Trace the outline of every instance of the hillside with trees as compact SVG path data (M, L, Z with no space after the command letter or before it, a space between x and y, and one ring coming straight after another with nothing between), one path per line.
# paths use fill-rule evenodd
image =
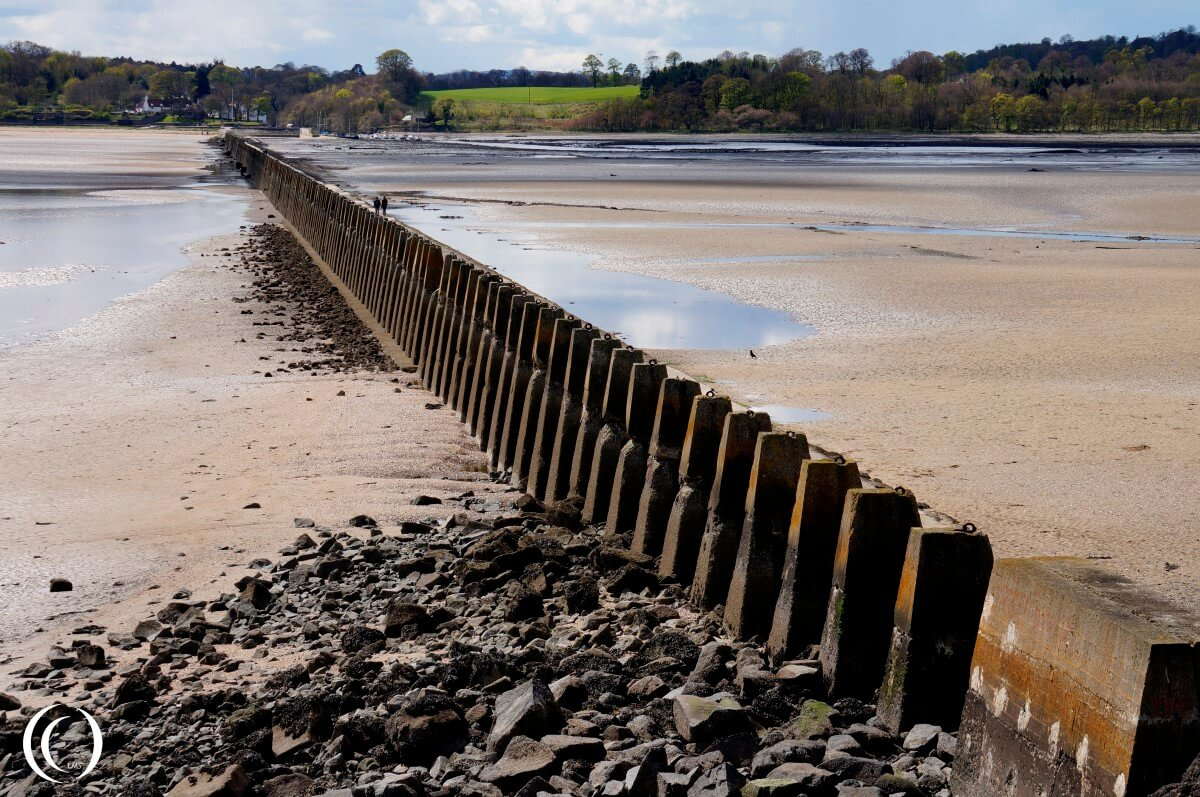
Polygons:
M1193 26L1152 37L1133 39L1106 37L1082 42L1066 37L1057 42L1005 45L972 54L910 52L881 69L864 48L826 56L815 50L795 49L779 57L727 52L703 62L666 62L661 69L649 64L639 99L614 101L573 123L579 129L618 131L652 130L911 131L1014 132L1053 131L1086 132L1196 130L1200 125L1200 37Z
M520 87L590 88L640 85L639 96L571 104L546 114L496 113L497 125L514 121L557 129L608 131L854 131L1057 132L1176 131L1200 129L1200 33L1190 27L1152 37L1042 40L1036 43L1001 45L974 53L911 51L882 67L864 48L829 55L800 47L777 57L726 52L702 62L685 61L679 52L647 53L640 64L590 53L573 73L524 69L420 73L404 50L391 49L377 56L373 75L358 64L341 71L290 63L269 67L238 67L222 63L180 64L81 55L22 41L0 46L0 123L128 123L151 121L312 126L337 132L365 132L397 125L416 108L426 112L436 100L424 91ZM465 108L445 101L434 116L445 129L469 122Z

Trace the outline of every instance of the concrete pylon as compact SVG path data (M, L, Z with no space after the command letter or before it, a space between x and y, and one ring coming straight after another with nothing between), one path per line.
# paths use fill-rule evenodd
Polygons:
M582 411L578 429L569 459L565 499L583 506L589 490L593 458L597 439L605 422L605 394L614 351L621 350L622 343L608 335L592 341L589 351L584 382ZM561 487L555 487L556 493L561 492ZM569 428L564 426L564 435ZM566 458L565 447L562 456Z
M922 526L916 501L910 492L898 489L852 489L847 493L835 559L832 585L821 642L820 659L827 689L831 695L870 698L881 684L891 639L894 610L911 530Z
M522 305L514 348L506 351L502 366L500 386L493 418L493 445L490 457L493 472L502 473L512 467L519 434L519 427L530 376L533 370L532 355L539 315L546 306L543 302L531 298Z
M477 315L472 321L471 338L468 343L468 352L464 359L461 370L456 376L457 380L452 388L460 421L467 424L473 434L475 431L474 419L471 415L473 406L477 406L476 391L477 387L482 387L482 382L476 378L482 373L486 356L484 349L492 340L493 332L492 324L503 283L493 276L488 283L482 306Z
M701 393L700 384L690 379L668 378L662 381L650 443L648 461L645 473L645 485L640 498L634 529L632 548L635 552L656 556L661 553L669 515L679 488L679 464L688 428L693 399Z
M1197 643L1200 638L1200 618L1092 561L1066 557L997 559L992 571L971 663L969 686L959 728L951 785L956 795L1132 797L1151 794L1164 785L1178 783L1200 750L1200 678L1197 673ZM1165 793L1183 795L1195 791L1189 783Z
M659 568L660 578L673 578L681 584L690 586L694 574L706 517L709 494L716 471L716 463L726 416L733 410L728 397L717 396L710 391L709 395L694 397L680 463L680 488L672 505L667 522Z
M512 463L511 484L521 490L527 490L539 415L548 381L548 367L558 321L564 317L563 311L557 307L544 306L539 314L532 355L533 370L529 377L525 398L519 420L516 446Z
M484 272L478 277L475 293L463 318L463 333L451 372L446 394L448 405L458 412L460 421L464 421L468 402L470 371L477 362L479 344L482 338L482 331L490 305L494 298L498 283L495 275Z
M953 528L912 529L895 607L891 646L877 708L880 726L896 734L920 722L937 725L948 731L957 727L968 688L971 659L993 563L992 550L987 536L973 531L973 525L966 531Z
M626 428L628 439L622 448L618 459L606 522L606 534L613 537L632 532L635 526L640 498L644 488L649 444L653 429L657 405L662 383L667 377L667 367L652 360L647 363L635 364L632 370L626 407Z
M482 450L491 450L493 421L497 395L500 391L501 373L506 352L509 348L514 327L519 327L519 322L514 322L513 318L520 318L524 304L531 297L507 286L502 286L488 342L483 352L480 371L473 377L478 386L474 390L474 406L468 410L474 432Z
M545 500L552 458L558 433L558 424L564 398L566 370L572 343L572 334L581 327L581 321L568 315L555 321L543 396L535 422L535 435L527 482L527 491L539 500Z
M771 429L771 422L768 413L747 411L730 413L726 417L717 459L717 466L709 499L706 520L696 563L691 592L693 602L705 609L712 609L725 602L733 572L745 514L745 505L758 435Z
M544 499L548 502L562 501L568 495L571 462L580 429L585 398L586 381L593 342L599 338L601 333L589 324L572 330L563 385L563 393L557 421L555 438L552 442Z
M807 646L819 643L825 619L846 492L862 486L857 463L839 458L832 460L807 460L802 465L793 512L789 528L779 596L767 642L767 650L772 661L779 662L799 655Z
M738 639L765 638L770 628L771 613L777 600L789 522L793 512L798 481L803 462L810 458L806 436L791 431L759 433L746 501L746 514L724 612L724 626L731 636Z
M584 488L582 522L586 524L606 522L618 461L627 437L625 416L631 376L634 365L642 362L644 354L639 350L618 348L612 351L604 389L603 410L604 422L596 436L591 464L584 484L578 485ZM573 467L572 478L573 486L581 471Z

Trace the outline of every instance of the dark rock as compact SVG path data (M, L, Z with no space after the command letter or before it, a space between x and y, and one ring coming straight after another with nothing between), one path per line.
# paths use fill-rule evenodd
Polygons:
M387 637L405 640L410 640L430 630L433 625L429 614L425 607L414 603L396 600L389 603L386 615L384 632Z
M250 779L241 765L234 764L217 775L198 774L187 777L168 792L166 797L243 797L249 794L251 789Z
M341 636L342 651L353 654L363 652L372 653L382 649L386 641L384 633L375 628L359 625L354 625L347 629Z
M58 592L66 592L73 591L73 586L72 582L64 578L51 578L49 584L49 591L53 593Z
M468 735L468 726L457 704L446 695L434 692L427 692L408 702L388 719L385 730L389 742L404 764L428 767L439 755L449 755L462 750L466 743Z
M419 495L411 500L410 504L416 506L421 506L441 504L443 499L426 495Z
M691 695L677 695L673 702L673 713L676 730L687 741L693 743L702 748L719 738L744 733L750 730L750 723L745 711L739 703L731 698L713 699Z
M364 514L354 516L350 519L348 525L352 527L363 528L377 527L379 525L374 518Z
M510 739L518 735L538 737L557 731L562 727L562 715L548 686L540 680L532 679L498 696L495 703L495 720L487 741L488 749L497 752L502 751Z
M480 777L484 782L494 783L508 793L519 787L535 776L550 772L555 765L556 758L554 752L546 745L525 736L518 735L511 738L505 747L503 756L494 764L484 769Z

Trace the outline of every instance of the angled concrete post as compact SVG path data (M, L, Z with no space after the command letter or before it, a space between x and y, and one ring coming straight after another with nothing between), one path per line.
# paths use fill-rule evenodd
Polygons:
M548 381L548 367L554 341L557 322L564 317L563 310L547 305L539 314L533 352L533 370L529 377L522 413L519 420L516 448L512 465L511 484L521 490L526 490L530 481L529 477L537 431L537 423Z
M605 395L613 352L621 349L621 343L609 334L591 343L584 384L583 407L578 430L570 460L570 473L568 478L566 499L577 503L580 507L584 505L589 489L593 459L597 440L605 421Z
M485 272L480 278L475 298L471 305L469 317L465 322L465 337L455 363L449 388L448 399L451 406L458 411L460 422L466 421L469 399L471 374L478 364L479 347L483 337L483 330L499 284L495 275Z
M702 392L699 383L688 379L666 378L661 384L653 430L651 436L643 491L640 498L635 522L632 549L637 552L655 556L661 553L669 515L679 488L679 464L686 435L693 399Z
M582 523L589 524L606 522L617 465L621 450L628 438L625 426L625 415L631 374L634 365L642 362L643 354L640 350L616 348L612 352L604 388L603 409L604 422L596 436L591 463L585 483L578 486L583 487L584 507L582 513ZM572 476L573 490L580 472L573 467Z
M606 535L619 536L633 531L636 521L639 502L645 483L649 441L652 434L657 403L663 381L667 378L667 367L652 360L648 363L634 365L631 375L626 412L626 428L629 438L622 448L618 459L606 522Z
M484 330L484 337L481 341L478 366L472 376L472 393L467 413L467 420L475 437L481 442L481 448L485 448L489 437L491 416L490 411L494 391L499 378L505 347L505 341L516 294L516 290L513 285L503 284L497 289L497 298L491 322Z
M772 610L778 598L779 584L789 522L792 515L801 466L809 457L808 443L804 435L791 432L766 432L759 435L747 493L746 514L724 611L724 626L731 636L738 639L765 638L769 630Z
M993 563L992 551L987 535L950 528L916 529L911 532L895 608L891 646L877 708L880 726L896 734L918 723L935 724L949 731L957 727L967 691L972 654Z
M549 502L563 501L568 496L572 457L579 435L584 407L586 383L593 342L600 337L600 332L589 325L572 330L563 394L555 439L552 444L551 458L544 499Z
M452 277L445 299L436 335L434 351L426 378L426 385L430 392L440 396L441 381L452 349L452 342L457 336L457 323L459 308L464 299L472 272L470 265L454 257L452 268Z
M574 332L580 329L582 322L568 315L555 323L543 397L536 420L536 431L529 471L527 491L536 498L544 501L550 474L551 463L558 434L558 424L564 399L567 368Z
M461 365L462 349L466 344L469 322L470 309L476 301L479 288L484 272L479 267L464 262L464 286L452 308L443 360L436 376L436 394L449 405L450 393L450 385L455 367Z
M846 492L862 486L857 463L839 458L832 460L808 460L803 463L788 535L779 595L767 644L767 650L772 661L778 662L798 656L807 646L819 643L825 619Z
M506 459L504 444L504 429L510 410L509 403L520 357L521 337L527 323L527 308L534 304L533 297L523 293L517 293L512 297L508 325L503 337L503 343L498 337L494 354L500 354L500 366L494 381L485 387L484 404L481 408L482 420L488 432L480 437L484 442L484 450L488 452L491 473L503 472L501 464ZM532 327L537 310L536 306L529 313L528 323ZM527 345L533 345L530 338Z
M508 394L506 411L495 419L496 426L500 430L498 471L502 473L513 468L519 455L518 444L530 379L534 371L533 357L539 322L542 312L551 308L543 302L535 300L524 305L517 348L512 359L506 390ZM506 365L510 364L506 355Z
M1151 794L1164 785L1178 782L1200 749L1200 685L1196 671L1200 621L1195 613L1176 607L1114 572L1086 560L1064 557L996 560L992 572L973 653L968 691L961 719L951 785L958 795L1045 795L1118 797ZM1192 784L1168 794L1189 794Z
M709 498L707 515L691 589L691 598L697 605L710 610L725 602L735 563L745 512L746 498L758 435L771 429L770 416L765 413L748 411L727 414L717 457L717 468Z
M440 331L448 298L453 292L458 274L452 255L443 255L443 262L437 291L431 298L424 322L421 353L418 362L418 375L423 385L428 388L435 363L436 352L440 343Z
M659 569L660 578L672 578L686 586L691 584L695 569L705 523L709 494L716 469L716 463L726 416L733 410L728 397L712 395L711 390L709 395L694 397L679 469L680 487L668 517Z
M824 679L831 696L871 697L882 681L891 638L894 610L911 530L922 525L913 494L899 489L853 489L847 492L834 567L833 580L822 637L820 655Z

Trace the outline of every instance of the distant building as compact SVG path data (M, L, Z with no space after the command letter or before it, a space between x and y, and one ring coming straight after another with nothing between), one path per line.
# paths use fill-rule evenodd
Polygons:
M165 99L152 97L147 94L135 108L135 112L142 113L156 113L168 111L172 107L172 103Z

